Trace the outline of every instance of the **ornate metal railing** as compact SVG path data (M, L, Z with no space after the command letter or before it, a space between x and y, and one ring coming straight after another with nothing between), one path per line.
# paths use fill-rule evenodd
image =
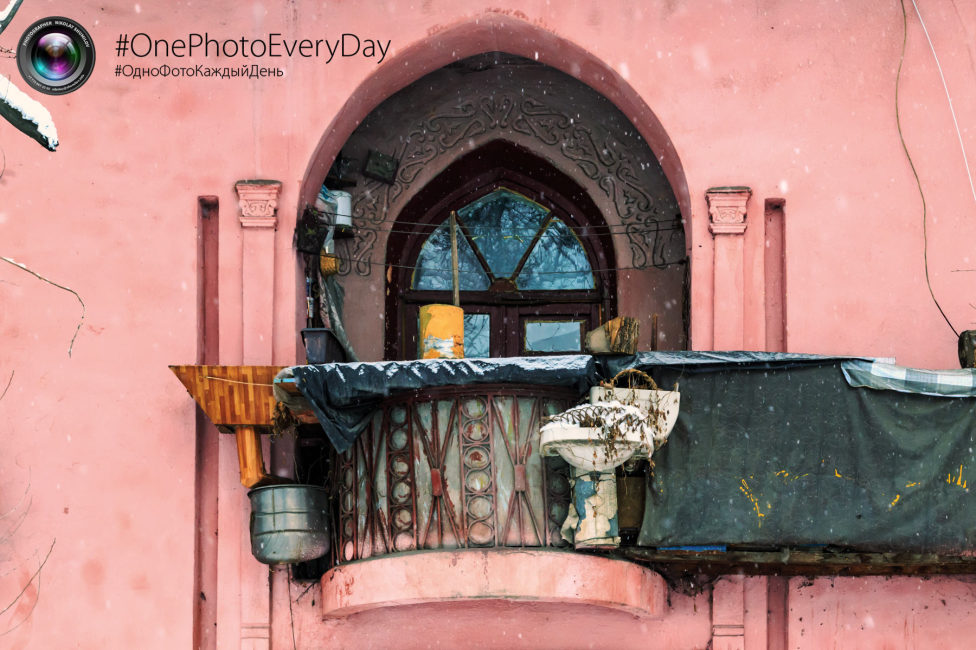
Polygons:
M539 457L539 427L541 418L565 409L577 399L575 391L536 386L507 385L454 387L425 390L391 398L378 409L352 449L339 456L334 466L336 487L335 562L341 563L374 556L423 549L564 546L559 529L566 516L570 495L567 465L561 459Z

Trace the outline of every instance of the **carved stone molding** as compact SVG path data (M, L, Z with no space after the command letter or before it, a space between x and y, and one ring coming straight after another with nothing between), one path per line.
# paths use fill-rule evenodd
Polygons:
M709 230L714 235L742 235L746 229L746 210L748 201L751 195L751 188L738 186L736 187L714 187L707 190L705 195L710 217Z
M240 220L242 227L257 227L272 228L276 226L276 210L278 203L278 197L282 187L280 182L267 180L246 180L237 182L235 186L239 199L239 206L241 210Z
M393 185L366 179L354 196L353 219L357 226L355 239L337 243L342 248L339 274L355 273L365 276L370 274L377 229L392 216L391 207L406 196L408 190L424 169L432 167L439 158L459 155L486 136L503 136L508 133L532 137L546 156L573 164L603 192L613 206L632 251L633 268L664 267L675 261L667 258L666 251L676 248L683 252L683 232L676 204L655 197L655 189L668 183L648 180L656 164L653 154L641 139L625 144L597 120L581 120L580 115L550 106L551 96L535 97L525 93L495 91L492 95L473 98L440 110L409 128L393 155L400 163Z

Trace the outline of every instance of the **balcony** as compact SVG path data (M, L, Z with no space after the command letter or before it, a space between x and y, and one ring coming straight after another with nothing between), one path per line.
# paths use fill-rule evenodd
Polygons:
M297 366L276 377L276 395L304 425L302 442L332 450L320 462L330 468L322 480L332 491L332 550L322 582L322 612L327 618L423 603L447 607L492 600L568 603L653 617L663 614L667 591L659 572L753 572L783 574L973 573L973 506L967 495L973 456L973 374L911 372L898 381L878 375L869 361L816 356L739 353L656 353L618 359L585 357ZM681 382L681 410L672 440L654 457L656 465L646 484L647 503L637 537L604 554L574 552L560 533L572 497L569 467L560 459L539 456L539 426L542 418L576 403L587 388L624 367L640 367L666 386ZM267 430L274 401L266 380L249 384L247 372L224 374L211 367L202 373L238 395L237 399L212 395L214 387L184 380L201 404L220 405L212 415L239 434ZM227 406L239 398L250 405L239 410L264 419L254 423Z
M571 407L579 398L579 389L532 384L486 383L418 389L386 397L375 404L349 449L333 457L330 483L335 489L333 568L322 577L323 613L328 617L345 616L373 609L438 602L447 607L473 600L531 601L537 603L569 603L613 609L644 616L659 615L667 594L662 577L633 563L603 557L575 554L560 532L572 499L569 465L559 457L540 457L539 430L543 418ZM297 396L294 380L279 378L278 385ZM293 409L306 418L311 411L299 406Z

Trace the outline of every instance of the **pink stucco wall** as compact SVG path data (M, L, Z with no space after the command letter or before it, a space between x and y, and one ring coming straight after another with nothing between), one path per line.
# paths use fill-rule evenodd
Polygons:
M315 2L73 3L27 0L0 42L8 48L37 17L65 14L87 26L99 51L95 75L79 92L43 99L58 127L62 146L52 155L1 121L0 253L79 293L86 317L68 356L82 307L73 295L0 262L0 393L10 383L0 404L0 513L0 609L13 599L52 549L45 565L14 607L0 615L0 644L18 648L190 648L195 604L194 409L166 365L197 359L197 196L214 194L220 203L220 363L299 361L300 274L290 239L302 195L321 181L321 171L366 113L395 90L456 58L495 48L534 58L577 77L611 99L637 125L666 169L684 213L692 262L691 345L709 350L725 323L712 289L716 271L704 191L715 185L751 186L742 274L746 345L756 341L765 291L755 264L765 245L755 234L767 198L784 198L788 351L891 356L906 366L954 367L956 340L929 297L922 260L921 200L898 139L893 91L903 35L900 4L766 1L718 6L706 0L647 5L628 2L455 2L319 3ZM792 648L962 647L974 619L968 579L870 579L790 581L786 622L778 631L744 622L746 647L774 647L784 637ZM956 329L971 328L976 206L941 82L917 18L910 14L908 43L900 90L902 129L926 193L931 287ZM115 64L160 65L175 60L117 58L113 45L121 32L176 39L194 30L231 38L277 32L289 37L334 38L346 32L393 43L385 62L353 57L336 61L281 60L286 76L272 79L116 78ZM224 438L214 473L219 473L221 531L216 583L204 585L221 615L216 635L208 628L201 637L232 648L291 647L284 594L276 590L270 633L263 571L241 546L246 518L231 442ZM975 4L941 1L921 3L968 149L976 152ZM663 639L673 647L705 647L724 591L716 603L675 595L669 616L650 625L621 614L586 613L579 619L605 630L592 647L620 637L633 647ZM343 646L357 637L383 648L399 625L422 632L423 610L364 614L337 625L319 623L314 589L294 605L302 642ZM246 259L233 182L247 177L281 180L277 231L257 256ZM470 604L458 614L459 628L490 646L480 615L504 616L513 634L522 621L535 648L546 643L533 622L554 626L572 643L560 620L576 611ZM243 314L249 272L272 275L274 292L258 312ZM23 88L12 58L0 70ZM382 342L372 341L364 348L378 358Z

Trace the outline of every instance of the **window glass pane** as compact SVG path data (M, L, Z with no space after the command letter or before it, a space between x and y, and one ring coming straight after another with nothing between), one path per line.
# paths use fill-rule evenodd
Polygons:
M573 320L571 321L525 321L524 347L526 352L581 352L581 335L583 320Z
M558 219L553 219L530 254L517 280L518 288L524 290L552 290L591 289L595 287L592 269L584 249L576 236L565 223Z
M434 230L423 245L414 271L412 288L422 290L453 290L453 284L451 264L451 247L449 222L445 222ZM488 278L463 235L458 232L458 252L459 284L461 290L481 291L489 289Z
M511 276L519 261L548 215L548 210L536 203L507 189L499 189L475 201L458 211L476 245L496 277L506 278Z
M465 358L485 358L490 357L490 314L466 314L464 316L464 336Z

